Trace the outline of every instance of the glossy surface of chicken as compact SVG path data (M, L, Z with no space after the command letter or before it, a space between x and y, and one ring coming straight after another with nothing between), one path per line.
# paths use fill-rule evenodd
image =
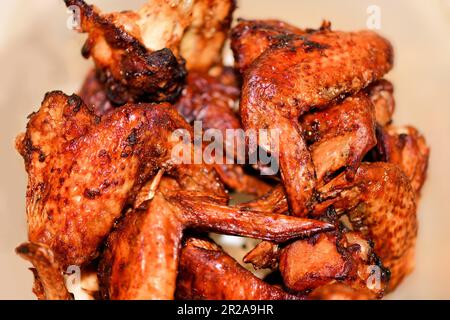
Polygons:
M315 213L324 212L329 206L333 206L338 215L347 214L354 230L358 230L374 242L374 251L384 264L391 272L391 277L388 289L393 290L404 277L412 271L414 263L414 254L417 231L416 204L416 195L407 176L395 165L387 163L361 164L353 181L349 183L343 174L334 179L330 183L319 189L321 202L316 206Z
M290 300L299 299L297 296L286 293L281 289L268 284L256 277L249 271L245 269L213 242L207 240L195 238L189 238L183 248L180 259L179 275L177 281L177 285L176 298L184 300Z
M30 241L47 244L55 253L56 259L64 266L72 264L80 265L90 261L97 255L97 247L109 232L115 220L120 217L123 207L132 200L144 182L161 168L170 169L172 158L171 151L177 141L169 140L173 131L182 128L190 130L189 126L170 105L130 105L117 109L101 119L91 114L78 96L69 97L56 91L47 95L40 110L31 116L26 133L18 138L17 147L24 159L29 178L27 193L27 211Z
M237 26L232 29L231 37L231 47L234 53L235 63L235 67L243 74L257 58L263 54L268 49L273 46L281 45L287 41L290 41L296 35L301 35L307 32L282 21L274 20L240 20Z
M297 37L281 45L269 48L256 60L244 75L243 89L240 110L244 128L249 129L263 129L278 130L284 139L278 151L282 177L293 214L305 215L310 208L312 195L316 184L314 167L304 137L304 132L296 119L314 107L322 108L341 96L357 92L382 76L392 68L392 47L388 41L372 32L364 31L353 33L338 32L325 29Z
M282 249L280 255L280 271L286 287L295 292L306 292L337 282L344 284L357 290L370 291L372 298L382 298L389 280L389 274L380 263L378 258L373 253L369 242L360 234L353 232L341 234L337 232L317 235L309 240L297 241Z
M306 138L310 146L312 159L314 164L316 175L318 185L328 182L334 173L340 169L345 168L349 177L353 176L364 157L377 143L375 129L375 114L374 107L368 96L364 93L361 93L347 98L341 102L322 110L310 113L304 116L301 122L302 127L306 134Z
M164 46L154 50L145 45L137 22L140 18L139 14L131 12L126 12L119 14L102 14L96 7L87 5L83 0L65 0L67 7L74 6L78 8L80 13L81 31L88 33L89 37L84 46L82 52L84 56L93 58L101 80L105 85L106 91L110 100L117 104L139 100L150 101L170 101L178 96L185 76L183 61L177 58L172 51Z
M265 239L277 242L283 242L293 238L308 236L321 231L330 230L332 225L316 221L277 215L269 213L249 212L244 212L228 207L211 192L184 191L175 180L163 178L160 186L153 199L143 204L140 208L128 213L118 228L109 237L100 267L100 278L104 297L112 299L173 299L174 293L182 234L185 229L194 229L198 231L207 231Z

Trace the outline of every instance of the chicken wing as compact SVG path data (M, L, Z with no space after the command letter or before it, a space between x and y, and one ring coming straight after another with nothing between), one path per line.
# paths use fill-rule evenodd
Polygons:
M395 165L387 163L361 164L356 174L353 182L349 182L343 174L334 179L330 183L319 189L319 203L315 209L315 214L320 214L332 205L338 215L347 214L354 230L358 230L374 242L374 251L386 267L390 269L391 275L389 289L393 290L404 277L412 271L417 229L416 206L416 195L407 176Z
M142 185L161 168L170 170L173 165L171 151L178 142L171 139L172 132L178 129L192 130L175 109L168 105L127 105L110 113L101 119L91 114L87 108L77 96L68 97L61 93L55 92L47 95L39 111L31 116L26 133L18 138L17 146L24 159L29 178L27 197L27 211L30 241L48 245L54 252L57 260L64 267L72 264L81 265L93 259L97 254L97 247L109 232L115 220L119 218L125 205L131 202ZM218 180L214 184L221 184Z
M256 277L249 271L240 266L236 261L225 253L219 246L212 242L207 240L195 238L189 238L183 247L180 259L179 274L177 280L176 298L184 300L267 300L296 300L300 297L285 292L279 288L268 284Z
M370 291L372 298L382 298L389 280L389 272L381 264L377 256L373 253L369 242L361 234L353 232L341 234L337 232L318 235L308 240L296 241L281 250L279 266L286 287L295 292L303 292L313 290L323 286L338 282L358 290ZM378 278L371 279L376 267Z
M184 62L176 57L166 44L155 49L146 42L146 35L141 33L138 21L143 18L140 13L129 12L109 14L102 14L96 7L87 5L83 0L65 0L67 7L77 7L80 13L81 31L90 34L83 48L82 52L85 57L92 56L101 80L105 85L106 91L110 100L117 104L139 100L150 101L171 101L179 95L185 76Z
M62 272L63 272L51 249L44 245L33 243L25 243L16 248L16 253L25 259L31 262L35 268L33 272L35 280L33 292L35 293L39 300L72 300L72 296L67 290Z
M210 195L193 191L185 191L173 180L167 180L163 179L160 188L152 199L136 210L127 214L118 228L109 237L99 271L102 290L104 298L117 299L173 299L175 289L179 256L182 234L185 229L194 229L198 231L207 231L265 239L277 242L283 242L293 238L309 236L318 232L329 230L333 226L322 222L267 213L251 212L244 212L228 207Z
M103 14L96 7L87 5L83 0L64 0L69 8L79 8L81 22L80 31L88 33L88 39L83 48L83 56L92 57L110 100L119 105L129 102L144 101L148 102L161 101L173 101L180 93L186 73L184 63L186 60L188 70L198 70L207 72L211 67L221 62L221 53L231 21L235 5L233 0L186 0L175 2L171 0L151 0L136 12L127 11L118 13Z
M245 74L240 109L242 121L245 129L261 129L278 130L283 140L278 150L271 150L279 154L282 177L292 211L297 215L305 215L311 207L311 197L315 188L315 170L304 137L304 131L298 123L298 117L315 107L319 108L324 107L343 95L357 92L382 76L392 68L392 47L388 41L372 32L366 31L351 33L321 30L297 38L282 45L270 48L263 53Z

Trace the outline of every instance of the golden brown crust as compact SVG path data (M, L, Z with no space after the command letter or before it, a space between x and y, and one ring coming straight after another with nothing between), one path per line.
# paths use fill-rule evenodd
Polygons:
M191 238L186 241L186 243L182 250L180 261L180 273L177 280L177 288L176 295L177 299L190 300L206 299L209 300L288 300L299 299L296 296L289 294L278 288L270 285L257 278L250 272L246 270L217 246L208 241Z
M46 98L40 111L32 115L25 135L18 143L18 148L24 158L29 178L29 184L27 194L27 210L30 241L39 242L49 245L59 259L62 266L73 264L81 265L95 258L98 246L109 232L115 220L121 215L123 206L133 199L142 184L162 167L170 168L171 152L174 142L169 141L170 136L174 130L182 128L190 130L189 126L170 105L129 105L115 110L104 117L101 121L90 113L77 96L68 97L60 93L50 93Z

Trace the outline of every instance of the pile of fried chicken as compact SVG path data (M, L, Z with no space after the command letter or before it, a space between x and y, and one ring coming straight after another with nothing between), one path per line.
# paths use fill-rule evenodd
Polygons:
M378 299L395 288L413 269L417 228L416 207L426 175L429 150L422 135L415 128L391 125L395 105L392 84L382 77L393 68L393 49L388 41L372 31L349 32L333 31L328 21L318 29L302 29L277 20L241 20L231 29L234 0L151 0L139 10L107 14L81 0L64 0L69 9L78 8L80 24L78 30L88 35L81 55L94 61L95 67L88 75L79 93L70 96L58 91L47 93L39 110L30 115L26 131L16 139L17 149L24 159L28 178L26 201L29 240L16 249L18 254L32 263L35 280L33 291L39 299L74 299L66 286L65 274L70 266L79 266L83 275L93 271L98 279L98 291L91 294L97 299ZM263 166L239 164L179 164L172 161L171 152L177 142L170 137L175 130L182 129L192 132L193 121L202 121L203 129L279 130L281 142L276 150L264 142L264 148L278 159L281 173L268 177L259 175ZM262 280L245 268L209 238L209 232L263 240L246 255L243 262L257 269L271 269L270 274ZM222 51L228 38L236 61L233 67L223 65ZM230 205L230 192L254 195L254 201Z

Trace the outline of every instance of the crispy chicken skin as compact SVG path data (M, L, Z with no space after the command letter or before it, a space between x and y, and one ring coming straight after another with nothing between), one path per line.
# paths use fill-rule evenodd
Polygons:
M217 245L209 240L194 238L189 238L183 248L180 259L179 272L177 280L177 285L176 298L184 300L288 300L300 299L297 296L286 293L282 289L272 286L257 278L250 272L242 267L232 258L228 255Z
M305 31L284 22L276 20L240 20L238 24L232 29L231 36L231 47L234 53L235 61L235 66L242 74L249 68L251 64L269 48L289 40L295 35L301 35L306 33Z
M241 118L245 129L265 129L278 130L284 139L278 151L282 177L292 211L297 215L305 215L310 207L311 197L316 186L314 166L304 138L304 131L296 119L314 107L323 108L342 95L355 93L381 77L391 69L393 57L392 48L388 41L372 32L366 31L351 33L331 31L326 29L298 37L282 45L270 48L263 53L252 65L244 75L243 91L240 106Z
M92 56L101 80L105 85L106 91L110 100L117 104L139 100L150 101L170 101L177 97L180 92L185 75L184 62L176 57L172 51L164 46L155 50L149 49L142 37L137 21L140 17L138 13L128 12L117 14L102 14L96 7L87 5L83 0L65 0L67 7L76 6L80 9L81 31L90 34L83 48L82 52L85 57Z
M81 16L81 31L90 34L83 48L83 56L92 57L110 100L119 105L128 102L138 102L173 101L179 95L185 76L185 61L189 70L197 70L206 72L212 67L221 63L221 54L231 22L235 4L233 0L184 0L180 1L166 0L151 0L136 12L127 11L118 13L103 14L96 7L87 5L83 0L65 0L66 6L78 6Z
M398 165L408 177L414 190L419 195L426 178L430 150L426 143L425 139L418 131L418 130L410 126L401 127L391 126L387 126L386 128L380 129L378 151L382 160Z
M382 298L389 279L389 274L380 263L378 257L373 253L369 242L358 232L341 233L336 231L331 233L321 234L306 240L297 241L282 249L280 255L280 271L286 287L295 292L302 292L314 290L322 286L338 282L346 285L357 290L366 290L371 292L372 298ZM372 281L371 277L375 267L379 268L376 281Z
M315 207L315 215L325 211L329 206L333 206L339 216L346 213L354 229L360 231L374 242L374 251L384 264L391 272L391 277L388 289L393 290L405 276L412 271L414 262L414 254L417 231L416 204L416 195L407 176L396 165L387 163L363 163L359 168L352 182L347 181L343 173L319 190L321 202Z
M215 196L215 192L184 191L175 180L163 178L160 186L154 197L139 208L127 214L121 224L109 237L100 267L99 275L104 298L114 299L173 299L177 274L177 269L182 235L185 229L194 229L198 231L209 231L271 240L275 242L283 242L296 237L309 236L318 232L330 230L332 225L316 221L277 215L269 213L249 212L244 212L227 207L223 201Z
M361 93L347 98L342 102L319 111L310 113L304 116L301 122L302 127L306 134L306 138L311 147L311 154L315 169L317 181L318 185L328 182L333 173L342 168L347 168L347 176L352 177L366 154L375 146L377 142L375 128L375 114L374 107L368 96L364 93Z
M27 197L27 211L30 241L47 244L55 253L57 259L63 267L71 264L82 265L97 256L97 247L109 232L115 220L119 217L125 204L133 199L139 189L146 180L162 168L170 169L171 151L176 142L169 139L173 131L180 128L191 129L188 125L170 105L128 105L115 110L100 120L92 114L77 96L68 97L61 93L55 92L47 95L39 111L31 116L26 133L18 138L17 146L24 159L29 178Z

